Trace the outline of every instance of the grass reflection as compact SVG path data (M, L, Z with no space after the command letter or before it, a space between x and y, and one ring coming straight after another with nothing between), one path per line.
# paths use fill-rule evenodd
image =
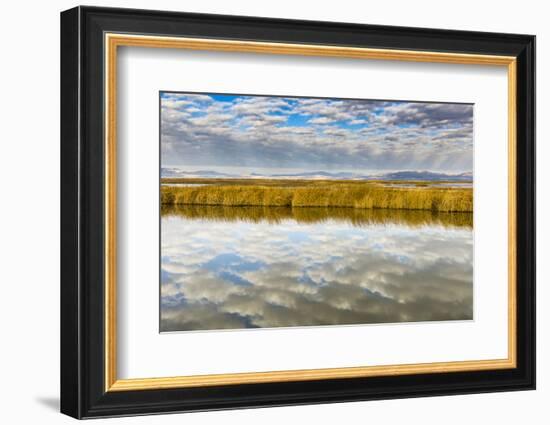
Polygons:
M375 209L304 207L299 208L285 207L246 207L224 206L194 205L168 205L162 204L161 209L162 217L176 216L188 219L196 219L232 222L230 221L264 222L275 224L291 219L299 223L316 223L331 220L335 220L349 223L355 226L363 226L373 224L400 224L410 226L441 225L447 227L473 227L473 213L449 213L421 210Z

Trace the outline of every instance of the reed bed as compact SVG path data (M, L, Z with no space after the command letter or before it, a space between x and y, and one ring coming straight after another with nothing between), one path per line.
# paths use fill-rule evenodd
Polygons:
M220 183L198 186L161 186L161 204L166 205L195 205L228 206L296 207L323 207L369 209L426 210L438 212L473 212L473 192L471 188L430 187L390 187L364 182L350 184L346 183L330 183L295 186L289 183L284 186L270 185L244 185L228 184Z

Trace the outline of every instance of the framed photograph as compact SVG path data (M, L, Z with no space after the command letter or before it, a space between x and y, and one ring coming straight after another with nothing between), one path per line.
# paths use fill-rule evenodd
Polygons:
M535 389L535 36L86 7L78 7L61 13L61 255L61 412L80 418Z

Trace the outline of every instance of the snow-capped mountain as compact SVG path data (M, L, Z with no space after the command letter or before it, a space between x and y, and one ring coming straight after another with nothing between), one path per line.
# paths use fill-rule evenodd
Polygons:
M472 172L467 172L455 174L451 174L426 171L402 171L374 174L368 174L349 172L310 171L297 173L260 173L254 172L247 174L239 174L225 173L209 170L186 171L176 168L167 168L163 167L161 170L161 177L166 178L253 178L298 179L324 179L347 180L405 180L442 181L472 181L473 177Z
M242 176L231 174L225 173L221 173L216 171L208 170L186 171L176 168L167 168L163 167L161 170L161 177L164 178L238 178Z
M401 171L383 174L379 178L386 180L419 180L436 181L440 180L465 181L471 181L473 177L472 173L468 172L457 174L452 174L438 173L427 171Z

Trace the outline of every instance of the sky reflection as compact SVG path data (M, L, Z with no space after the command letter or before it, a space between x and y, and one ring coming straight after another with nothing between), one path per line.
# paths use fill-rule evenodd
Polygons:
M184 212L163 211L161 227L161 331L174 331L378 323L472 319L473 297L473 243L471 225L449 225L447 220L418 220L408 223L401 218L393 221L389 218L358 222L355 218L343 220L341 212L333 218L326 214L322 220L300 220L288 213L278 215L276 226L267 219L245 219L250 212L227 211L227 207L211 207L201 213L191 207L187 212L184 206Z

